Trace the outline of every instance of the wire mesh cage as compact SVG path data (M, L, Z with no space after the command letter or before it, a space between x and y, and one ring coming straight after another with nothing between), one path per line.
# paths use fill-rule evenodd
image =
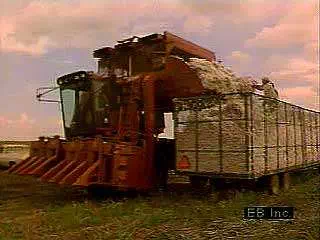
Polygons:
M320 132L320 112L305 109L279 100L266 97L253 93L233 93L222 95L206 95L198 97L174 99L175 110L173 116L175 124L174 132L176 141L176 149L177 163L182 159L188 159L190 166L185 172L191 172L250 177L255 177L280 171L303 168L319 164Z

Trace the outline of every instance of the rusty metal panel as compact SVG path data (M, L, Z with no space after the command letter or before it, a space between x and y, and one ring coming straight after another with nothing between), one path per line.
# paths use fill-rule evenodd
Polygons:
M187 53L212 61L216 60L215 54L212 52L206 49L188 41L171 33L167 32L164 32L164 34L166 41L167 42L173 45L177 48L182 50Z

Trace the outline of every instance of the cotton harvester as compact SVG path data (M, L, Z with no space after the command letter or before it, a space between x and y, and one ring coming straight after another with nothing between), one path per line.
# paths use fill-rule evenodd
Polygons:
M157 137L165 129L164 113L173 112L173 98L197 96L203 94L205 90L196 74L182 61L193 57L214 61L215 57L214 53L165 31L164 34L154 34L143 37L134 37L121 41L113 48L107 47L94 51L94 58L98 58L98 72L80 71L62 76L57 79L60 92L65 139L57 137L49 138L40 137L38 141L32 143L29 157L25 160L9 169L10 172L22 175L34 175L44 181L62 184L88 187L93 186L103 186L126 190L126 189L147 190L153 188L159 181L161 174L165 175L168 168L174 168L175 155L175 144L173 139L161 139Z

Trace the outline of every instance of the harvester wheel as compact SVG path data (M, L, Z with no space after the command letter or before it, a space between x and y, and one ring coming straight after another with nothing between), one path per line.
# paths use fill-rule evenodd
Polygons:
M105 192L104 192L102 187L94 185L89 185L87 188L89 198L94 198L92 199L99 198L97 199L102 198L103 198L105 194Z

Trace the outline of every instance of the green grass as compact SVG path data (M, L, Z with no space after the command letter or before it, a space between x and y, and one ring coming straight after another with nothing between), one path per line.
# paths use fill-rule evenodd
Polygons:
M219 239L245 239L317 239L319 234L319 208L320 204L319 197L320 179L318 174L305 174L294 178L290 190L281 193L277 196L261 192L248 192L240 193L235 197L218 201L216 194L200 196L187 190L182 194L174 191L161 195L154 195L143 197L114 199L110 197L99 201L88 199L85 191L78 189L62 188L37 182L34 178L10 175L0 172L0 239L65 239L69 240L78 239L203 239L215 237ZM247 221L242 220L243 208L252 205L283 206L292 206L296 207L295 220L291 222Z

